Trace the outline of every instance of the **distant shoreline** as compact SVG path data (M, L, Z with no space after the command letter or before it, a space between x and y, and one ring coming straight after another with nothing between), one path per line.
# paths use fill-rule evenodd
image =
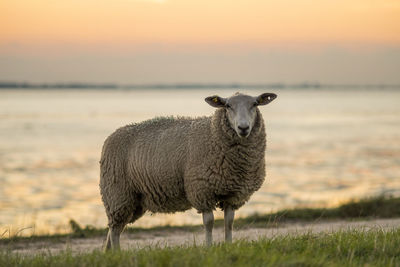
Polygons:
M212 89L233 89L237 88L252 89L400 89L400 84L326 84L309 82L288 84L284 83L173 83L141 84L128 84L106 83L89 83L77 82L55 83L41 83L19 82L12 82L0 81L0 90L7 89L46 89L50 90L59 89L102 89L106 90L121 89L125 89L129 90L134 89Z

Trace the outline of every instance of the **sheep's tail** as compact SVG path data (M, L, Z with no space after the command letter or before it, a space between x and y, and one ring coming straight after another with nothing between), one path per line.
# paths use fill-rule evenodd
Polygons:
M117 138L122 136L117 135L112 138L109 137L105 142L103 147L102 152L100 163L100 179L107 183L116 183L118 179L124 179L126 171L126 165L127 155L128 151L127 146L122 138Z
M100 179L104 182L112 183L116 183L118 179L124 179L125 173L125 161L122 160L118 157L117 157L110 158L106 158L101 160L100 163Z

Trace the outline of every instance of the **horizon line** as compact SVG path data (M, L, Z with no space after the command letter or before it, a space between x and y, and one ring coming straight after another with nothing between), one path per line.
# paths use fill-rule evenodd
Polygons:
M286 88L313 88L317 89L328 88L386 88L400 88L400 83L391 84L379 83L349 83L337 84L331 83L309 82L288 83L278 82L255 83L241 82L229 82L225 83L207 82L187 82L165 83L128 83L124 84L116 83L75 82L74 81L68 82L27 82L5 81L0 81L0 89L200 89L215 88L219 89L242 88L256 89L267 88L285 89Z

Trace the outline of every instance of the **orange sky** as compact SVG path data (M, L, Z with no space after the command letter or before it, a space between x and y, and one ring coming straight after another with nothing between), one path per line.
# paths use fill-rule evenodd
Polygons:
M10 0L0 2L0 43L48 43L67 42L79 44L90 43L106 44L147 43L222 43L237 42L260 43L302 42L337 43L374 43L396 45L400 44L400 0L300 0L204 0L200 1L180 0L100 0Z
M369 83L373 84L400 83L400 0L172 0L0 0L0 80L13 81L53 82L67 81L133 83L218 82L246 82L253 83L276 82L296 83L306 81L316 81L324 83Z

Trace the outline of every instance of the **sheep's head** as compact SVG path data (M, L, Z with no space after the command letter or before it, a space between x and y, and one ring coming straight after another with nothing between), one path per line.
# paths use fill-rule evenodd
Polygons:
M218 108L224 108L226 111L227 117L231 126L239 136L245 138L249 136L254 125L257 113L258 106L267 104L274 100L278 95L271 93L265 93L255 97L254 97L238 93L228 98L223 98L216 95L212 96L206 98L205 101L212 106Z

